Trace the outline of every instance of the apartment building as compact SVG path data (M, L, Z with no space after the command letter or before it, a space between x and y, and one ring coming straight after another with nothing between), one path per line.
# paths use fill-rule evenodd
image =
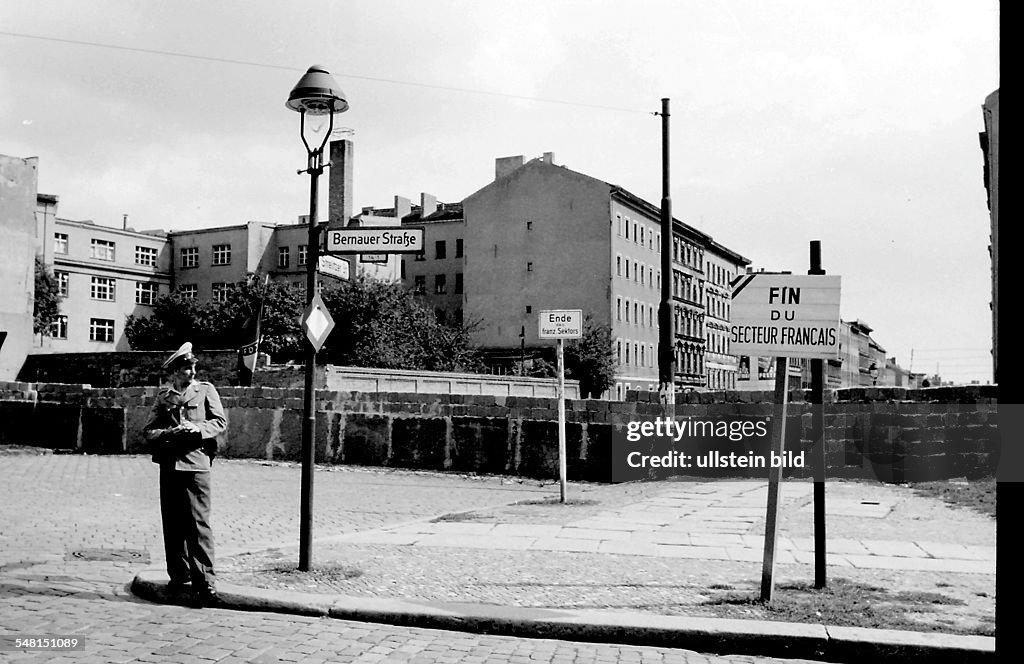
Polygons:
M3 233L3 242L0 246L0 281L4 285L0 290L0 380L14 380L32 346L33 334L33 305L34 263L36 232L33 211L36 204L38 176L38 158L23 158L0 155L0 229Z
M121 228L101 226L91 221L76 221L59 218L56 214L58 198L44 194L37 197L37 253L49 258L48 265L52 270L62 296L61 313L47 336L39 338L37 352L100 352L108 350L131 350L123 331L127 315L148 316L157 297L170 292L172 281L171 245L162 231L137 232L128 227L126 217Z
M622 398L629 389L658 389L658 311L662 275L660 269L661 234L660 209L620 187L555 164L552 153L524 163L522 155L496 159L494 180L462 201L466 228L464 268L466 318L482 322L476 332L477 343L514 359L523 347L536 350L548 343L538 338L537 315L545 309L581 309L597 324L611 326L618 366L612 397ZM722 337L728 317L728 285L751 261L675 218L672 239L672 283L677 389L706 389L711 375L716 385L735 385L737 365Z

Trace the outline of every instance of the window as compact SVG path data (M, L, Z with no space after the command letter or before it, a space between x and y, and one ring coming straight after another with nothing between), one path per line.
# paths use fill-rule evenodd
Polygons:
M622 344L621 340L616 341L617 356L617 360L621 365L622 361Z
M91 239L91 258L106 261L115 261L115 243L111 241Z
M463 273L457 272L455 275L455 279L454 294L462 294L464 286L463 283Z
M227 302L228 284L223 282L216 282L212 284L212 300L215 302Z
M437 240L439 241L435 241L435 259L445 259L447 255L446 241L442 240Z
M149 247L136 246L135 253L135 261L137 265L148 266L157 266L157 249Z
M308 245L298 245L298 266L306 266L308 259Z
M115 280L109 278L91 277L91 288L90 292L91 298L96 300L111 301L115 301Z
M426 287L426 275L416 275L414 279L414 294L424 294Z
M456 241L455 257L459 258L464 256L464 242L462 238L458 238Z
M54 276L57 282L58 288L58 294L62 297L68 297L69 291L69 273L61 271L54 271Z
M532 221L528 221L527 220L526 225L527 230L532 230L533 226L533 222Z
M183 247L180 251L180 264L182 268L196 268L199 264L199 251L198 247Z
M66 315L58 315L56 319L52 322L50 330L50 337L57 339L67 339L68 333L68 319Z
M283 269L288 268L290 263L290 248L286 246L287 247L278 247L278 268Z
M622 276L622 260L621 256L617 256L616 259L616 272L617 276Z
M102 319L92 318L90 321L90 341L114 342L114 320L110 319Z
M406 279L406 259L402 258L400 262L400 279Z
M54 233L54 253L59 254L68 254L68 235L64 233Z
M531 314L532 312L532 307L531 305L527 305L526 308L526 312L527 314Z
M625 262L625 278L628 279L630 278L630 261L627 259Z
M136 282L135 300L137 304L146 305L153 305L158 293L158 284L154 283Z
M447 294L446 274L439 274L434 276L434 294Z
M630 322L630 304L628 298L625 303L625 322Z
M213 253L212 264L216 266L230 264L231 260L231 248L230 244L213 245Z
M178 292L184 297L193 299L197 297L198 293L198 288L196 284L184 284L178 287Z
M617 304L616 311L616 320L622 321L622 298L617 296L616 303Z
M527 271L533 271L533 262L527 262Z

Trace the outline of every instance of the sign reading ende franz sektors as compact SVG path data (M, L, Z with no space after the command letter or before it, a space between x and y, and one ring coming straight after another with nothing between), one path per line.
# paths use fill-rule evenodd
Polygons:
M583 316L582 310L547 310L539 312L538 323L538 337L542 339L553 339L582 338Z
M804 275L754 273L742 275L734 282L730 322L730 353L737 355L827 359L837 357L839 352L840 309L840 277L835 275Z
M402 253L419 253L423 251L424 243L424 229L396 227L357 227L329 229L327 233L327 252L345 254Z

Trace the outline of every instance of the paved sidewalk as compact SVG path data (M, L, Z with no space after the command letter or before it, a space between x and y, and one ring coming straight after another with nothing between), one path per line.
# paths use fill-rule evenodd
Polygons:
M298 574L296 545L234 555L222 564L222 579L242 593L233 596L240 605L274 603L273 591L283 592L284 609L399 623L523 633L672 646L678 645L720 652L724 643L735 652L778 656L829 657L850 662L866 656L908 659L956 652L983 658L995 643L988 637L943 635L943 625L982 630L992 625L995 592L994 523L986 517L951 508L899 486L833 481L827 485L828 524L837 536L829 538L828 575L901 593L939 593L950 602L921 617L920 633L777 622L718 620L708 601L726 593L759 594L767 487L757 481L681 481L622 485L570 485L567 504L558 503L558 486L549 484L541 494L506 506L456 511L411 522L317 539L313 572ZM786 593L788 584L813 581L812 483L784 483L776 571L776 593ZM154 585L160 575L144 579Z

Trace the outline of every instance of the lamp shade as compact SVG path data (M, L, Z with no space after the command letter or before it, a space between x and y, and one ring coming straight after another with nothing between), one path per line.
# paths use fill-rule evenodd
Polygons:
M324 115L332 113L340 113L348 110L348 104L344 93L326 69L318 65L314 65L302 76L289 95L286 106L292 110L313 115Z

